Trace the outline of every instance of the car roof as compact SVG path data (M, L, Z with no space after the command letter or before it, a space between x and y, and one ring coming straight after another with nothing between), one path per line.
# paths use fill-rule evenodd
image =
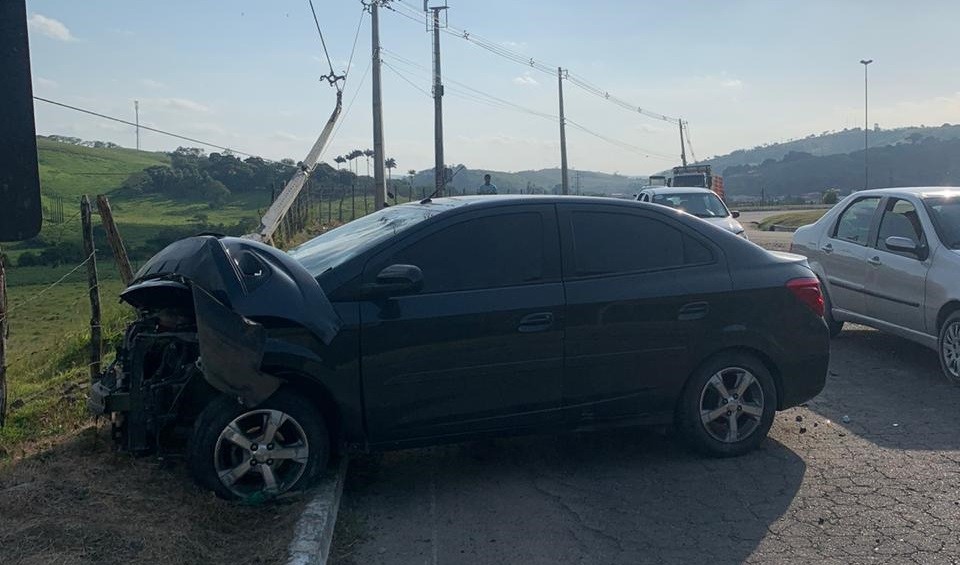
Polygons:
M440 212L466 207L477 208L507 204L540 204L563 203L583 203L636 206L641 204L629 199L608 197L541 195L518 195L505 194L501 195L474 195L443 197L414 201L399 206L423 206L433 208Z
M683 194L688 194L705 193L714 194L711 190L699 187L652 187L640 189L644 192L656 195Z
M858 196L865 196L876 195L880 196L903 195L910 195L921 198L936 197L960 197L960 187L944 186L923 186L919 187L899 187L871 189L854 192L853 195Z

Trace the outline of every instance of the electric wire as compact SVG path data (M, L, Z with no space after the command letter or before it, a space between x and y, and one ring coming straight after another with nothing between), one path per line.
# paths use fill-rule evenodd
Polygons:
M261 159L267 162L278 164L289 167L296 168L296 165L290 165L280 162L267 159L257 155L237 150L232 148L186 136L128 121L123 119L75 106L37 96L33 96L34 99L42 102L116 122L156 133L202 145L226 151L243 156Z
M495 96L445 76L445 81L458 86L466 91L459 91L446 85L448 93L459 98L484 104L496 108L513 110L543 118L559 124L559 117L523 106ZM675 158L636 146L627 142L598 133L566 117L566 123L581 131L620 148L647 157L671 161ZM385 48L380 49L396 62L407 65L421 71L430 71L426 67L399 55ZM430 93L418 86L384 58L382 63L413 87L424 94L433 97Z
M458 37L501 57L556 77L558 66L547 64L509 49L498 43L473 33L447 25L442 30L445 34ZM624 109L655 119L677 124L679 119L662 113L654 112L615 96L577 75L564 70L564 78L579 88L587 92L614 104ZM419 23L428 24L426 15L417 8L401 0L395 4L402 7L406 12L387 6L396 13Z
M312 0L308 0L315 24L328 65L331 76L335 75L331 59L325 43L325 41L319 22ZM339 91L342 87L337 87Z

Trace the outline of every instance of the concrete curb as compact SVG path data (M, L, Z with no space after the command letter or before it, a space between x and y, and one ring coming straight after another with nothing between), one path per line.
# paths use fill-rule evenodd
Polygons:
M345 455L340 458L337 468L328 472L315 489L316 494L306 507L297 524L294 537L288 548L289 558L286 565L325 565L329 557L329 553L348 466L348 457Z

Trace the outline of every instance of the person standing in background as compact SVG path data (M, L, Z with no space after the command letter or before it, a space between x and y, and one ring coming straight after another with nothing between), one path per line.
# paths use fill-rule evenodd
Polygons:
M477 195L494 195L498 194L496 186L491 183L491 174L485 174L483 178L484 178L484 184L480 186L477 190Z

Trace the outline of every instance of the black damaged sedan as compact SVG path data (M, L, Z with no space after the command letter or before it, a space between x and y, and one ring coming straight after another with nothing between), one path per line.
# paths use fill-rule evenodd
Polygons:
M593 429L617 426L674 424L694 447L711 456L746 454L764 439L777 412L816 396L824 386L828 360L828 335L818 281L800 256L772 253L694 217L659 206L610 199L503 196L435 199L388 208L327 232L288 253L244 239L201 235L174 243L149 261L121 297L140 312L128 329L115 363L94 383L89 404L94 412L112 416L114 439L135 454L183 452L197 481L225 497L271 496L310 484L338 451L406 448L491 435Z

